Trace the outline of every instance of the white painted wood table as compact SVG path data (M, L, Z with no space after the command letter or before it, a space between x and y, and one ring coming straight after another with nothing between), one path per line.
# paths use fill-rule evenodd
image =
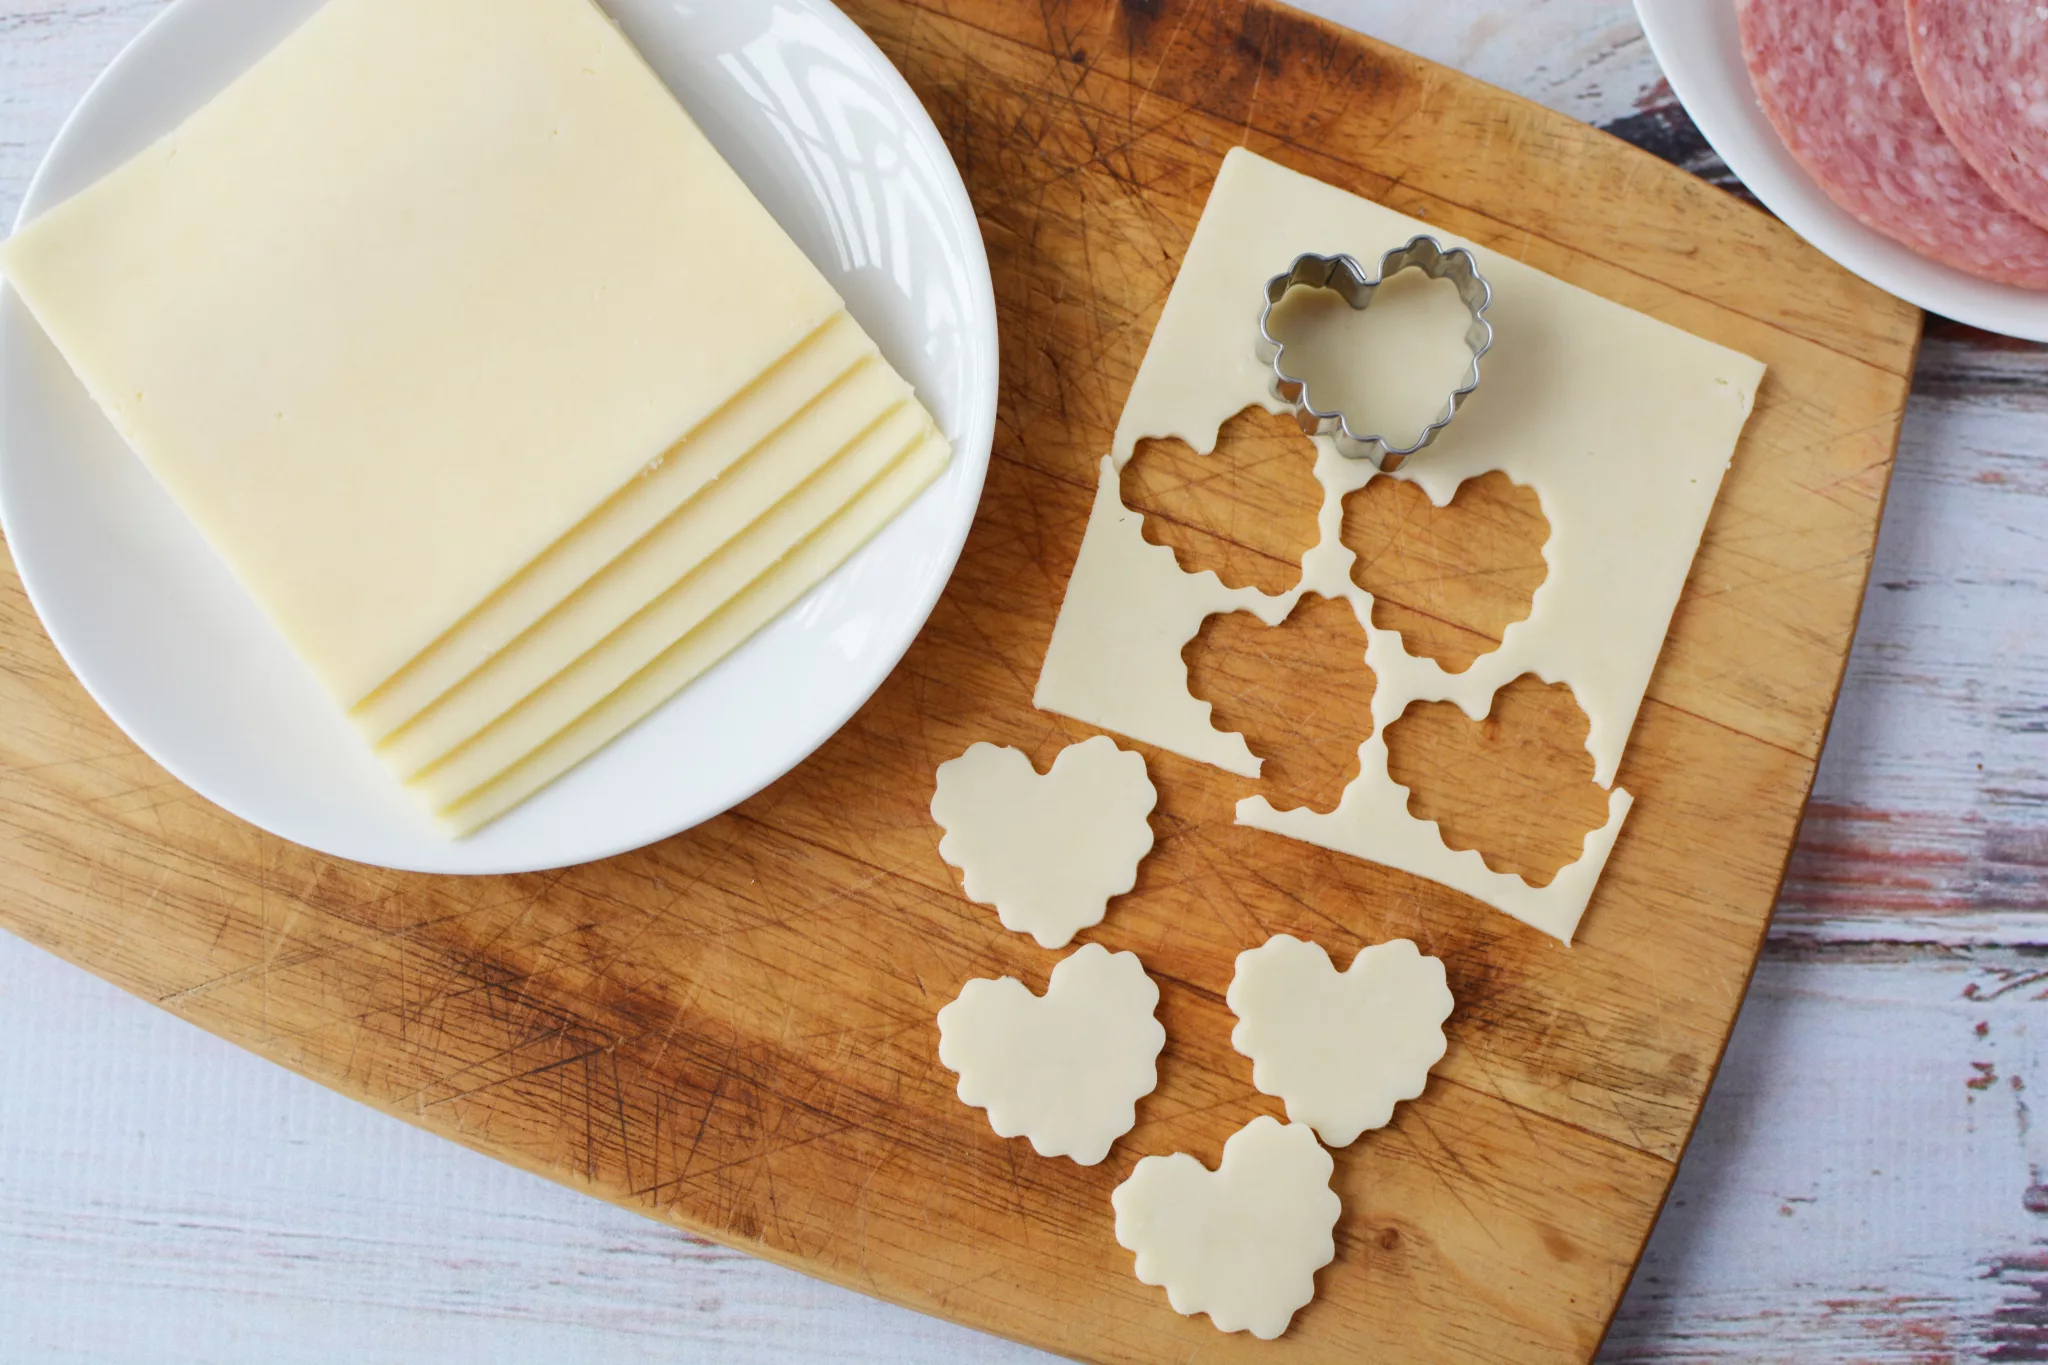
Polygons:
M1674 1194L1601 1358L1605 1362L1748 1360L1815 1362L2048 1361L2048 1128L2031 1125L2029 1088L2048 1080L2048 821L2048 352L1935 323L1922 356L1868 602L1836 724L1763 963ZM812 1282L518 1173L337 1098L0 934L0 1361L202 1362L383 1361L1023 1361L1037 1353ZM1719 169L1670 100L1626 4L1615 0L1312 0L1310 8L1607 127L1707 175ZM0 213L9 218L62 114L163 0L0 0Z

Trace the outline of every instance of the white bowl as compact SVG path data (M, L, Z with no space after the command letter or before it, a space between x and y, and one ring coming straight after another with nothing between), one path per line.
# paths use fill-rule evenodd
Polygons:
M1847 269L1880 288L1931 311L1983 329L2032 340L2048 340L2048 293L1989 281L1926 258L1865 226L1832 202L1790 154L1760 108L1744 60L1733 0L1635 0L1635 8L1650 46L1674 92L1706 140L1741 181L1790 228Z
M443 837L381 766L198 533L107 424L13 293L0 293L0 522L31 600L67 662L112 720L171 774L230 812L283 838L341 858L406 870L494 874L573 865L655 842L725 811L789 770L837 731L880 685L921 629L951 573L978 506L993 434L998 367L994 296L975 214L947 149L912 91L880 51L826 0L604 0L607 7L729 160L828 277L938 418L956 448L951 469L884 533L763 633L599 755L486 830L459 842ZM82 188L172 128L292 30L321 0L175 0L102 74L61 131L25 197L23 223Z

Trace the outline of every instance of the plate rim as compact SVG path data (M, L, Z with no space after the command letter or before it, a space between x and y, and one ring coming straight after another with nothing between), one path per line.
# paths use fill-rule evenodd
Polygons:
M1636 16L1655 60L1677 99L1716 154L1769 211L1797 235L1845 269L1874 286L1927 311L1992 332L2030 341L2048 341L2048 293L1986 280L1923 256L1866 226L1836 205L1793 158L1759 107L1737 44L1740 79L1732 91L1713 44L1686 40L1707 25L1724 36L1735 31L1733 0L1632 0Z

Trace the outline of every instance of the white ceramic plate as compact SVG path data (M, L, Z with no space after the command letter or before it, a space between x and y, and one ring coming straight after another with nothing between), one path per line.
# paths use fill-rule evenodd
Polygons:
M1635 0L1636 12L1653 51L1675 93L1705 138L1742 182L1789 227L1846 268L1879 287L1928 310L1984 329L2033 340L2048 340L2048 293L1989 282L1922 256L1862 225L1832 202L1791 156L1759 107L1742 52L1733 0Z
M910 88L871 42L826 0L605 0L605 4L739 172L818 265L937 416L956 448L950 471L879 538L761 635L602 753L507 817L465 841L445 840L385 772L196 531L106 423L12 292L0 294L0 522L32 601L69 665L115 723L174 776L236 815L294 842L350 860L409 870L466 873L536 870L598 859L661 839L722 812L788 771L844 724L902 658L949 577L978 505L994 428L998 352L992 286L975 215L950 155ZM82 188L173 127L317 9L321 0L176 0L107 68L59 134L21 209L24 222Z

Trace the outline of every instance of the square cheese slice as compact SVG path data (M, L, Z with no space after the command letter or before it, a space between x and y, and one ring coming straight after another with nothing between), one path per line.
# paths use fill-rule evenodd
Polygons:
M437 812L453 806L525 759L634 678L792 554L912 452L946 448L927 415L914 402L905 402L728 544L605 639L465 743L415 776L408 787ZM923 476L918 488L935 476L936 470Z
M935 430L928 430L920 442L873 482L855 500L651 662L495 778L440 810L442 825L455 835L474 831L513 808L610 742L735 650L819 584L908 506L945 468L951 453L947 441Z
M631 45L588 0L332 0L268 56L158 144L26 227L0 250L0 267L103 410L343 705L361 701L841 310L841 300L713 148Z
M1210 705L1190 694L1182 649L1211 614L1244 610L1277 627L1307 593L1348 600L1368 641L1363 663L1373 678L1370 736L1358 747L1358 770L1334 810L1278 809L1261 793L1238 803L1239 823L1377 862L1447 885L1569 943L1633 803L1616 774L1704 530L1765 373L1759 362L1422 222L1238 148L1227 153L1100 468L1097 497L1038 682L1035 705L1256 779L1262 766L1241 735L1217 729ZM1345 253L1373 267L1390 251L1423 234L1471 251L1492 288L1493 345L1482 361L1483 380L1436 442L1390 475L1341 454L1326 435L1313 438L1321 542L1304 553L1298 584L1279 596L1183 571L1172 552L1143 538L1142 520L1122 502L1121 472L1143 438L1172 437L1215 459L1221 425L1248 406L1290 412L1272 393L1273 368L1246 339L1271 277L1304 253ZM1390 775L1386 733L1414 703L1453 702L1475 723L1486 718L1499 691L1524 674L1568 686L1588 721L1587 751L1609 798L1606 824L1584 836L1581 856L1541 887L1490 867L1475 849L1451 849ZM1535 491L1549 525L1544 576L1525 618L1504 628L1498 646L1458 673L1408 651L1402 636L1375 623L1373 598L1351 574L1357 553L1342 540L1345 500L1377 477L1413 482L1441 508L1466 480L1495 472ZM1415 388L1434 409L1447 394L1414 345L1373 375L1377 384Z
M926 422L906 383L876 354L826 390L733 467L591 579L544 618L385 741L379 754L401 778L408 778L467 741L626 624L657 598L693 573L836 458L859 459L857 442L896 412L907 408L903 421Z
M651 532L655 531L772 435L797 424L825 394L880 357L876 345L844 311L611 498L354 709L352 719L368 740L380 743L474 675ZM835 450L852 438L848 431L829 448Z

